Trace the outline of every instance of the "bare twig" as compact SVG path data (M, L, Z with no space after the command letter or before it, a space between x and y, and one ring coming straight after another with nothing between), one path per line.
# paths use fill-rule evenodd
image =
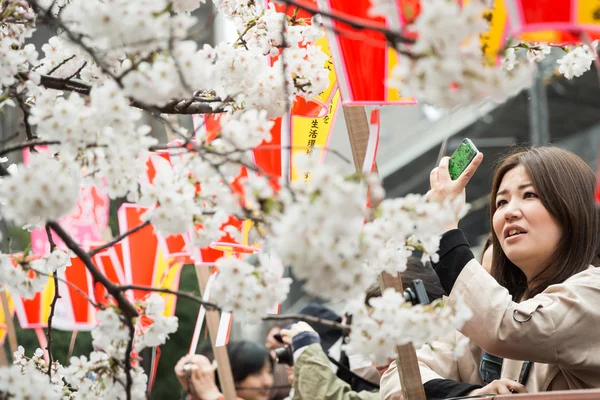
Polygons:
M55 72L61 67L71 60L77 56L75 55L73 55L65 59L53 68L47 73L47 75L51 75Z
M364 30L368 30L378 32L385 36L386 40L394 44L401 43L413 44L416 41L414 39L404 36L402 33L393 31L386 28L380 24L372 23L371 21L348 16L333 12L324 12L303 2L292 0L276 0L287 5L291 5L313 14L319 14L324 17L341 22L355 29Z
M205 301L200 297L188 292L176 291L165 288L148 287L144 286L134 285L125 285L121 286L117 286L118 291L137 290L151 292L165 293L175 295L181 298L185 298L194 301L199 304L203 306L208 310L221 310L216 304L209 302Z
M288 320L303 321L308 323L321 325L340 330L347 333L350 332L351 328L350 326L334 321L329 320L321 318L311 316L299 314L282 314L278 315L271 315L261 318L264 320L273 320L284 321Z
M6 147L0 151L0 156L3 156L14 151L22 150L23 149L29 147L52 145L60 144L60 141L49 141L36 139L34 140L25 142Z
M87 64L87 61L84 61L81 66L81 67L76 70L73 74L66 78L64 79L69 80L70 80L75 77L84 69Z
M150 221L145 221L145 222L116 237L112 240L108 242L101 246L97 247L93 249L88 252L89 256L92 257L98 253L106 249L111 247L119 242L125 238L131 235L149 225L150 225Z
M81 289L77 286L70 282L62 278L58 277L55 278L55 279L65 284L76 291L87 301L93 306L100 309L102 309L105 307L103 305L95 302ZM37 274L44 276L51 277L49 276L55 277L51 274L36 270L37 269L29 268Z

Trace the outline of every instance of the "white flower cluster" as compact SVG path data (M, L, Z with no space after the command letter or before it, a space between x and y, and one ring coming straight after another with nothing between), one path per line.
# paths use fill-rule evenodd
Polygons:
M68 97L57 96L57 92L49 90L37 97L35 105L31 109L30 123L38 126L38 134L42 139L60 141L60 145L50 148L60 151L61 159L76 159L80 166L92 172L92 177L97 177L96 183L104 184L104 178L109 196L113 198L137 194L138 176L144 172L145 168L144 160L150 146L157 143L156 139L148 135L150 128L144 125L136 128L136 123L141 117L141 112L129 106L129 102L123 95L115 82L108 81L101 86L97 86L92 89L89 102L75 92ZM60 174L51 174L58 179Z
M61 390L57 390L57 386L49 382L48 377L34 367L29 365L24 372L19 365L14 365L9 367L0 367L0 392L4 398L25 399L59 400L63 398L63 394Z
M579 46L573 49L567 49L567 54L557 61L559 65L558 71L568 79L581 76L585 72L590 70L592 62L596 59L597 55L598 40L594 41L591 46L585 45Z
M285 186L279 193L283 206L283 212L271 223L270 241L273 251L292 267L294 274L298 279L307 280L303 288L310 294L335 301L353 298L360 295L375 278L375 274L363 266L363 260L369 252L369 246L361 237L361 232L367 213L367 186L362 183L344 179L344 175L331 166L316 165L314 157L308 158L302 157L299 170L311 171L309 181L299 180L292 182L289 187L293 194Z
M165 306L165 302L163 297L157 293L153 293L146 299L143 317L138 318L138 322L136 328L136 335L135 348L138 352L147 347L152 347L159 346L165 343L169 334L176 332L178 328L178 319L174 316L164 316ZM151 324L147 327L147 319L151 319Z
M25 298L33 298L35 294L43 289L47 281L47 277L38 274L30 275L29 269L25 268L19 263L14 264L11 256L3 254L0 254L0 290L8 290Z
M61 18L75 34L81 34L88 45L108 54L118 54L124 52L132 54L153 51L157 49L168 49L170 39L181 39L186 36L188 28L192 26L197 20L187 13L171 15L169 11L169 0L139 0L135 1L121 0L114 0L108 3L100 0L72 0L61 12Z
M597 56L598 41L596 40L589 46L586 44L572 48L568 46L561 47L567 53L561 58L557 60L558 68L558 72L563 75L568 79L581 76L585 72L590 70L592 64ZM552 51L552 47L544 43L529 43L521 42L507 48L504 54L503 65L507 70L511 70L519 63L517 51L522 48L526 50L526 57L529 62L540 62Z
M285 43L293 48L298 48L299 44L314 43L325 34L324 33L319 22L320 17L316 16L311 19L310 24L303 20L291 24L284 13L277 12L273 3L269 3L268 8L262 12L259 16L251 21L246 23L246 27L238 27L238 29L247 29L247 33L244 37L246 45L249 49L256 49L260 50L262 54L268 54L275 57L279 54L279 50L284 43L283 36L283 29L285 29Z
M123 399L127 398L124 384L126 377L124 369L113 361L106 353L95 351L90 354L89 359L84 356L71 358L69 366L64 369L65 377L65 381L74 389L70 394L72 400L83 400L91 398L112 399ZM146 393L147 377L140 366L136 366L131 368L132 383L131 398L137 400L142 400L146 398Z
M75 77L78 72L81 79L87 82L94 82L104 78L101 70L88 54L79 47L75 45L63 34L51 37L41 48L44 53L44 58L39 61L36 72L42 74L51 74L51 76L58 78L66 78Z
M26 39L30 38L34 30L33 27L34 15L27 2L16 0L8 0L2 3L2 15L0 15L0 92L7 86L12 85L18 81L17 74L28 70L30 64L35 64L38 54L33 44L25 44ZM10 19L19 22L15 23L3 23L2 18Z
M142 182L139 204L149 208L142 217L150 220L157 230L166 236L173 234L191 233L194 244L203 247L219 239L222 235L221 226L227 222L230 214L235 212L239 207L239 200L232 193L229 187L223 182L216 169L207 162L193 153L183 155L181 162L174 162L172 166L168 161L160 157L153 158L156 174L152 183ZM197 229L199 224L203 225L201 229ZM236 173L240 173L238 164Z
M374 298L370 300L370 308L364 304L364 298L351 302L348 309L352 314L352 325L348 350L365 355L379 365L387 364L389 360L396 357L396 346L412 343L416 348L433 341L453 330L460 328L472 315L470 309L460 300L452 306L439 301L428 305L421 305L411 306L405 302L403 294L392 289L386 289L380 298Z
M441 204L437 202L428 202L422 195L410 194L405 197L385 200L379 205L377 218L366 224L363 229L364 240L370 243L370 251L371 257L365 260L367 267L379 273L386 272L394 276L406 269L408 258L414 250L421 250L423 254L422 261L430 260L437 263L440 237L450 223L466 214L467 209L459 210L457 218L455 208L451 203Z
M2 207L4 217L20 226L42 222L58 220L74 208L79 198L81 177L78 166L70 162L54 158L44 154L35 153L30 156L28 166L20 165L9 176L5 177L0 185L0 203ZM51 182L47 177L52 177Z
M205 0L175 0L172 2L173 10L178 13L191 12L200 7L200 5L205 3Z
M272 254L259 253L254 261L255 266L249 262L232 257L224 257L217 260L216 265L219 271L210 293L211 297L220 307L235 314L236 319L252 322L260 322L262 316L276 304L284 301L287 296L292 280L282 277L284 268L281 259Z
M34 369L47 376L48 370L48 365L44 358L44 351L38 347L31 358L26 357L23 346L19 346L17 351L13 352L13 364L21 368L21 373L26 374L29 370ZM58 361L53 361L51 369L52 369L51 373L52 378L51 383L59 387L54 387L54 391L63 386L62 377L63 379L65 373L64 368Z
M92 342L94 348L102 350L108 357L123 361L124 360L129 336L129 330L122 318L120 313L113 306L96 312L96 317L99 323L97 327L91 331L93 341Z
M493 66L487 66L478 37L488 29L488 23L483 17L487 7L483 0L471 1L461 6L455 0L423 0L420 13L414 24L408 27L409 31L413 31L419 36L413 45L401 45L401 49L410 52L413 56L399 55L399 62L392 72L388 85L400 90L403 96L413 96L421 101L444 108L448 108L477 103L489 98L498 101L502 101L532 83L532 70L529 64L522 64L510 71Z
M66 267L71 265L70 254L56 248L51 254L43 258L31 261L24 259L14 258L8 255L0 254L0 285L2 285L2 290L8 290L25 298L33 298L35 294L43 290L48 280L47 276L57 272L65 271Z

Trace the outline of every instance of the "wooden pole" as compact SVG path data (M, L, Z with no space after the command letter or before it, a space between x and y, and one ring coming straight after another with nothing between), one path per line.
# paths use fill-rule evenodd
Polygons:
M0 291L0 299L2 306L5 318L7 332L10 350L11 350L11 354L18 350L18 343L13 319L10 311L9 304L9 300L6 291Z
M396 361L404 400L426 400L424 389L422 383L415 348L411 343L397 348L398 357ZM369 126L365 108L362 106L343 106L343 110L348 132L355 167L357 172L361 173L369 138ZM384 273L379 276L379 281L382 292L388 288L392 288L397 291L402 292L403 288L400 274L396 277ZM377 167L375 163L374 171L377 172Z
M232 374L230 362L227 351L225 346L216 347L215 342L218 331L220 319L218 310L207 310L205 319L208 330L212 348L217 365L217 371L222 392L225 400L236 400L236 395L235 386ZM198 283L201 293L204 293L210 275L209 266L195 266Z
M219 311L215 310L208 310L207 308L205 319L213 352L217 365L217 371L222 392L224 396L224 400L236 400L235 384L233 378L230 362L227 351L226 346L215 346L215 342L217 337L220 319ZM210 276L209 266L195 266L198 285L202 294L204 294L206 286ZM165 124L167 139L170 142L178 138L168 124ZM178 118L174 115L164 115L169 120L173 127L179 127Z

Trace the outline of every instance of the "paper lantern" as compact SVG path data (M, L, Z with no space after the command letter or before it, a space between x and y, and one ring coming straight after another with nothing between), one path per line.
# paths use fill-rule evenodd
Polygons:
M324 19L326 24L335 28L326 30L330 50L332 55L343 105L370 105L411 104L415 103L414 99L401 97L396 89L389 89L385 83L398 60L395 51L387 46L386 40L383 34L369 29L355 29L340 21ZM380 17L369 16L368 11L371 7L371 0L318 0L317 3L320 10L344 16L360 24L376 25L384 28L388 26L396 28L400 27L400 11L388 21Z
M509 35L520 37L525 40L559 43L567 43L586 42L600 37L600 3L596 0L496 0L504 3L509 16L510 24Z

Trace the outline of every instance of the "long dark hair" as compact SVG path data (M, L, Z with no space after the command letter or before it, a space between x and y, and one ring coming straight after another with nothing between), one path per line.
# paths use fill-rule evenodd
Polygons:
M494 174L490 199L490 220L493 226L493 217L496 210L496 195L503 178L507 172L520 165L524 167L544 207L555 219L562 229L563 234L554 253L550 256L547 265L528 284L525 274L507 258L493 229L492 234L493 256L491 274L500 284L508 289L516 302L537 295L551 285L563 282L573 275L586 269L591 265L600 266L600 213L596 207L594 197L596 178L594 172L581 158L570 152L556 147L545 146L525 149L506 156L498 165Z

